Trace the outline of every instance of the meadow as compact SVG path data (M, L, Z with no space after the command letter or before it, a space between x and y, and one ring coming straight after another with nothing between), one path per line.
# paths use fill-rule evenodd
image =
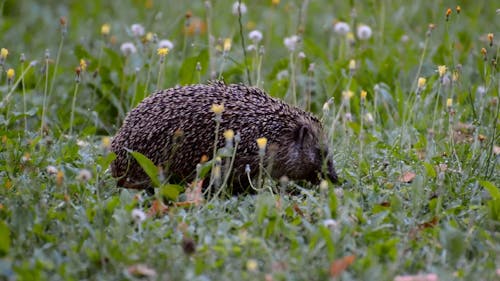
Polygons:
M262 0L237 2L225 0L185 1L128 0L124 1L64 1L0 0L0 280L431 280L500 280L500 76L498 72L500 49L500 5L494 1L418 1L384 0L334 1L322 0ZM235 196L207 196L190 201L185 187L162 181L153 196L143 192L117 188L108 168L114 156L110 151L110 138L117 132L127 112L155 90L208 81L214 79L260 87L271 95L314 113L323 122L340 181L337 185L325 180L319 186L266 179L264 192Z

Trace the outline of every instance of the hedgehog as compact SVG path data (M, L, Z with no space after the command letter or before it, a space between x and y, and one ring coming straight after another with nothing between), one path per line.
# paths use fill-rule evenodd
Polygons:
M152 185L149 177L129 152L136 151L146 156L156 165L163 168L170 178L186 183L195 179L197 165L203 157L213 156L216 126L215 115L211 109L213 105L223 105L224 109L219 120L217 148L223 148L226 140L222 137L223 132L230 129L237 133L239 140L236 150L230 183L233 194L247 191L250 184L247 173L253 178L258 172L261 158L256 140L262 137L267 138L268 147L264 158L272 162L272 168L266 173L276 180L285 176L292 180L318 184L321 179L327 178L333 182L337 182L337 175L326 144L326 136L319 120L310 113L272 97L259 88L246 86L242 84L226 84L221 81L211 81L206 84L199 84L177 87L159 91L146 98L128 113L121 127L112 139L111 149L117 156L111 164L111 175L116 178L118 187L138 189L151 189Z

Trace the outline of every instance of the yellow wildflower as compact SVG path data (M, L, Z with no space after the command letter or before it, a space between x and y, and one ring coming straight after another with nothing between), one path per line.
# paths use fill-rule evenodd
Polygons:
M452 105L452 98L448 98L446 104L446 105L449 109Z
M272 5L276 6L279 5L280 1L281 0L272 0Z
M234 131L231 129L227 130L223 133L224 138L228 141L232 141L234 137Z
M417 82L418 88L422 89L425 86L426 82L426 78L422 77L421 76L418 80L418 84Z
M442 65L438 66L438 69L439 77L443 77L447 70L447 69L446 65Z
M222 104L212 104L211 109L216 115L221 115L224 110L224 105Z
M224 40L223 49L226 53L227 52L231 49L231 39L229 38L227 38Z
M104 137L102 137L101 142L101 146L105 149L110 149L111 145L111 141L110 137L106 136Z
M354 96L354 93L352 91L348 90L345 91L344 92L343 90L342 95L345 100L348 100Z
M146 42L150 42L153 41L154 35L152 32L147 32L145 38Z
M10 80L12 80L15 75L15 73L14 69L10 68L7 70L7 78Z
M461 7L460 6L456 6L456 10L457 14L460 14L461 10Z
M356 68L356 61L352 59L351 59L349 63L349 69L351 72L355 70Z
M258 264L256 260L254 259L249 259L246 263L246 267L248 271L254 272L258 270Z
M109 24L106 23L102 25L101 28L101 34L105 36L109 35L110 31L110 27L111 28Z
M9 52L6 48L1 48L0 53L0 58L2 59L6 59L7 56Z
M365 90L362 90L360 94L361 100L364 101L366 99L367 93Z
M493 44L494 34L492 33L488 33L487 38L488 36L489 43L491 47Z
M157 50L157 54L162 57L166 56L168 54L169 50L168 48L158 48Z
M267 138L263 137L256 139L258 147L261 151L265 150L265 149L267 145Z
M87 64L85 60L84 59L80 59L80 67L81 71L85 71L87 67Z

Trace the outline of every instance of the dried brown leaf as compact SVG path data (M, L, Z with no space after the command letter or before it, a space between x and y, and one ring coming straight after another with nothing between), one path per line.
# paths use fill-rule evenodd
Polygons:
M330 276L333 277L337 277L344 271L355 261L356 257L354 255L350 255L333 261L330 266Z

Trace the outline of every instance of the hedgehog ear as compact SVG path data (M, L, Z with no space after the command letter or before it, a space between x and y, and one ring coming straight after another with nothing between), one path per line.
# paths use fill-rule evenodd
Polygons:
M297 144L302 147L307 140L310 134L310 129L308 126L302 125L295 130L295 134L294 135L296 144Z

